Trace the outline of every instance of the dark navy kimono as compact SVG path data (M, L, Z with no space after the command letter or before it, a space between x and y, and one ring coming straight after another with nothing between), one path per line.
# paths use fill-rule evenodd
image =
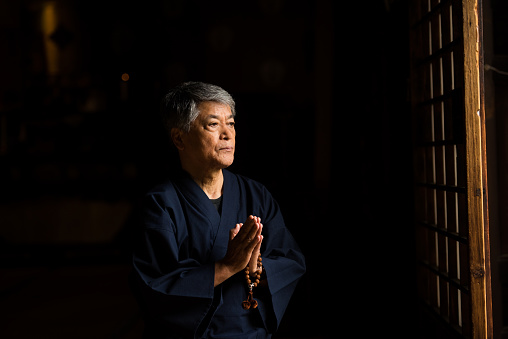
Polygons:
M257 182L224 170L223 197L220 214L204 192L185 171L174 180L168 181L156 187L147 194L144 200L141 233L133 256L134 274L139 289L141 305L145 315L145 338L270 338L277 328L299 279L305 273L305 259L298 246L285 225L278 205L266 188ZM254 296L259 305L257 309L244 310L241 304L247 297L248 290L243 271L214 288L214 263L225 256L229 237L229 231L238 223L244 222L249 215L259 216L263 225L263 240L261 251L268 286L254 288Z

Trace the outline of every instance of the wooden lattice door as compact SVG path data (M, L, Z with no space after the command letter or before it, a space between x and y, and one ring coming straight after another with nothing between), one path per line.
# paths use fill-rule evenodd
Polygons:
M488 243L486 211L486 189L485 152L483 146L483 111L481 107L481 3L477 0L411 0L410 14L411 78L411 96L413 117L416 239L418 264L417 271L421 334L429 338L454 337L486 338L491 336L492 330L490 313L490 270L488 254Z

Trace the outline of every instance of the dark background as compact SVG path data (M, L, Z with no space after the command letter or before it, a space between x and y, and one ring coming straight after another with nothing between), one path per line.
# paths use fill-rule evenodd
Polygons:
M355 331L359 337L378 336L405 337L415 324L413 252L411 123L407 84L409 71L408 30L406 0L340 1L280 0L236 1L146 1L116 2L94 1L1 1L0 8L0 299L1 308L0 335L7 337L138 338L143 324L127 283L133 214L141 194L176 168L177 162L158 118L159 99L174 85L189 80L215 83L230 92L237 102L237 153L231 170L264 183L280 203L287 224L307 257L308 272L299 284L277 336L282 337L325 337ZM129 75L128 81L121 80L124 73Z

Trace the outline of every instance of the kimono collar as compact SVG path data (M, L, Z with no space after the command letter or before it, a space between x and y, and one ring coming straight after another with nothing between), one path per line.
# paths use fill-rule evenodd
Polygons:
M178 176L177 182L178 186L184 195L199 209L204 210L208 216L216 216L210 218L213 219L220 218L219 213L214 206L207 195L197 183L193 179L188 172L181 170ZM225 198L231 190L232 180L232 173L224 169L223 170L223 184L222 193L223 201L222 206L224 206ZM209 220L212 221L219 221L217 220Z

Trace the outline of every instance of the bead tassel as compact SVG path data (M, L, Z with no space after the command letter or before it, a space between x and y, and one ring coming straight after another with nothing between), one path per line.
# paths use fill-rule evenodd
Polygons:
M252 282L250 274L250 270L248 264L244 271L248 287L249 287L249 291L248 295L247 300L243 301L242 304L243 309L247 310L251 308L256 309L259 303L253 298L253 288L258 286L261 277L261 273L263 269L262 264L262 259L260 254L258 257L257 270L254 282Z

